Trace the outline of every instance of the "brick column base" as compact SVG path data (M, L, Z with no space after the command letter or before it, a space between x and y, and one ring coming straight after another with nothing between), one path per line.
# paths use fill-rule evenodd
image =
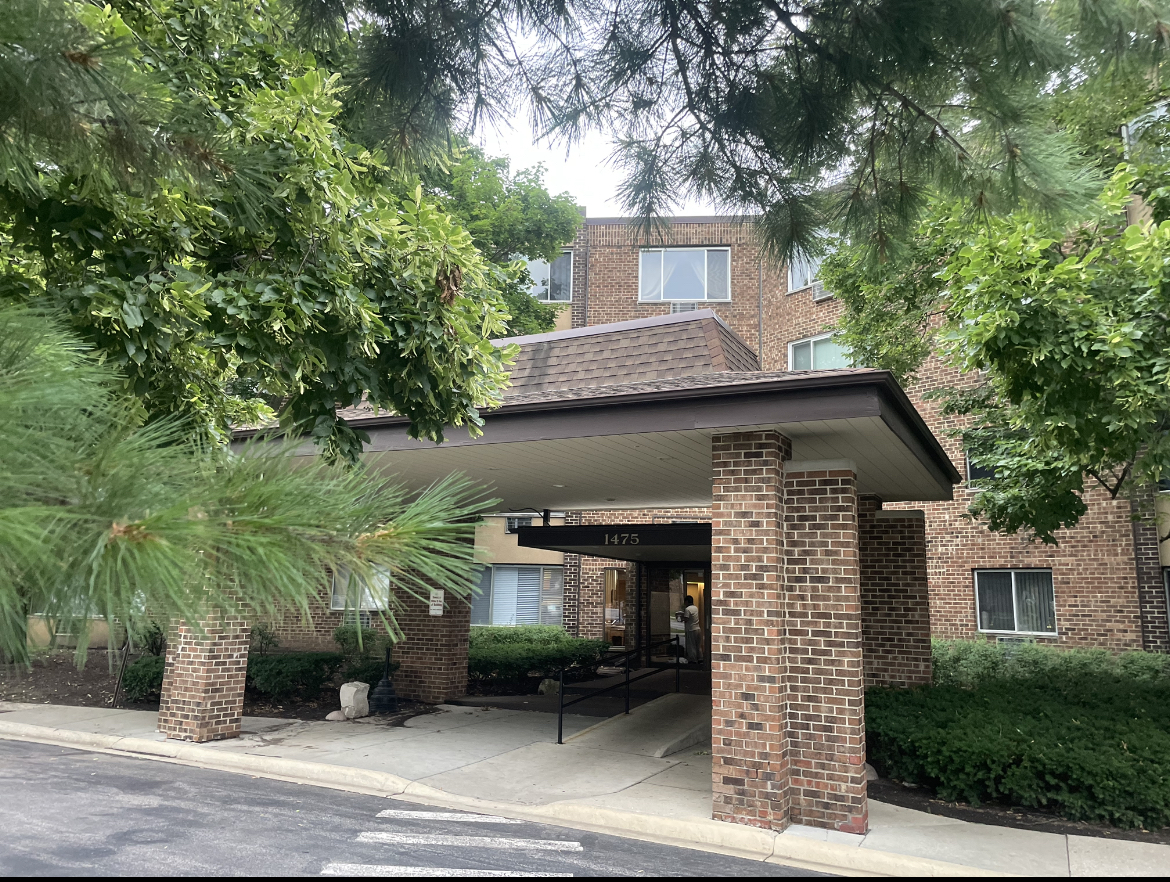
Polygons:
M712 441L713 474L711 604L713 818L777 830L795 822L858 834L867 830L861 616L858 552L858 506L855 475L850 463L837 468L785 465L792 453L788 440L776 432L767 431L715 435Z
M717 435L712 438L713 493L710 603L712 612L711 630L713 818L780 830L789 823L790 803L789 762L786 749L786 673L782 546L783 461L791 455L789 441L773 431Z
M202 742L237 737L240 732L249 643L249 625L241 619L215 616L203 624L203 634L181 622L172 627L169 636L157 729L168 738L196 742Z
M402 593L403 608L395 615L405 637L393 648L393 658L400 666L392 679L400 697L430 703L439 703L466 695L468 674L468 651L470 627L470 605L448 594L443 616L430 616L428 603Z

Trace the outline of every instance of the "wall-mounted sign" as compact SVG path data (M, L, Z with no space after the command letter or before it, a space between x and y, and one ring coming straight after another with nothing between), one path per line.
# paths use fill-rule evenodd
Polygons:
M444 591L440 589L431 589L429 599L429 614L432 616L442 616L444 611Z

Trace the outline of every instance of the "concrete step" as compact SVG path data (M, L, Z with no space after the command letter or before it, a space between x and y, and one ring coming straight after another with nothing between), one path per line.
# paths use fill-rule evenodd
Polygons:
M709 741L711 722L711 698L707 695L672 693L633 709L629 715L620 714L566 739L566 743L602 750L660 758Z

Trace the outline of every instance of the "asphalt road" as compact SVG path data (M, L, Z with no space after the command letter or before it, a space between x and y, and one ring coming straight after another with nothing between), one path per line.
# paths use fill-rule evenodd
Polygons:
M20 742L0 741L0 875L281 875L426 876L483 875L786 876L815 874L777 865L545 825L439 810L402 801L157 762Z

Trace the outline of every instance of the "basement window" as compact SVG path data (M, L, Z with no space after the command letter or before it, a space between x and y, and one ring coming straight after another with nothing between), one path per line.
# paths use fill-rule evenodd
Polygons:
M1052 573L1050 569L989 569L974 571L977 625L980 632L995 634L1020 634L1042 636L1053 636L1057 634Z

